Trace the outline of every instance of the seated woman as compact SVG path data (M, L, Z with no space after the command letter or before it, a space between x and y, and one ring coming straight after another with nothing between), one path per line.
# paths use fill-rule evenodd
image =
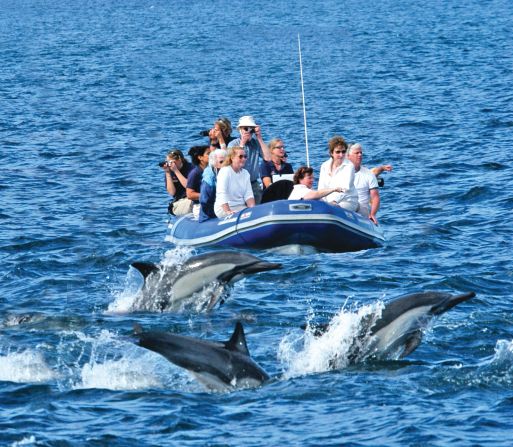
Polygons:
M263 160L260 165L260 177L261 177L264 189L269 187L273 182L273 176L280 176L284 174L293 174L294 172L291 164L284 161L285 151L285 146L283 140L279 139L273 139L267 144L271 153L271 160L267 161Z
M200 207L200 189L204 170L208 165L210 150L210 146L203 145L205 146L194 146L189 150L189 154L193 163L195 166L189 174L187 178L186 192L187 198L193 202L193 206L192 211L195 218L198 218Z
M228 155L223 165L218 174L217 183L216 199L214 205L214 210L217 217L221 218L226 217L247 207L255 207L255 201L250 180L250 175L248 171L244 169L247 157L245 150L241 147L235 146L229 149Z
M200 197L199 201L200 203L199 222L202 222L211 218L215 218L214 206L216 195L217 175L227 155L227 151L223 149L216 149L209 154L209 164L203 172L202 180L200 190Z
M166 190L173 198L169 205L168 212L177 216L189 213L192 209L192 203L186 196L187 177L192 169L192 165L186 160L182 152L177 149L173 149L167 154L166 161L162 166L165 173L165 178Z
M342 187L328 188L317 190L312 190L314 179L312 167L302 166L294 174L293 180L294 188L288 199L291 200L318 200L332 193L342 191Z
M357 211L359 206L357 192L354 186L355 169L353 163L344 157L347 151L347 144L341 136L336 136L329 140L329 153L331 158L321 165L318 189L332 188L341 187L343 191L330 194L323 199L328 202L335 202L338 206L351 211Z

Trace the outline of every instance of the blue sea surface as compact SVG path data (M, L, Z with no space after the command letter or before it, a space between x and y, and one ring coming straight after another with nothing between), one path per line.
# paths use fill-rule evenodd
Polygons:
M513 436L512 215L513 205L511 151L513 144L513 9L509 0L358 1L282 2L84 1L0 0L0 425L0 444L10 446L320 445L327 446L511 445ZM128 310L141 282L129 265L135 261L178 263L208 248L191 251L165 243L168 199L159 162L171 148L187 149L206 141L198 132L210 128L217 117L226 116L235 124L240 116L251 114L261 126L264 138L283 137L294 168L306 162L298 44L300 34L310 161L316 172L327 157L327 140L337 133L363 145L365 165L393 164L393 171L384 175L379 220L388 241L383 248L351 253L249 251L263 259L284 264L282 269L255 275L235 284L225 304L211 313L133 312ZM418 349L405 359L366 363L330 371L323 346L306 348L300 326L309 319L337 314L353 323L359 308L378 305L400 295L425 290L456 292L475 291L477 296L433 321ZM187 373L156 354L136 346L131 336L133 324L212 340L228 340L237 321L243 321L251 357L274 379L260 387L225 393L209 392Z

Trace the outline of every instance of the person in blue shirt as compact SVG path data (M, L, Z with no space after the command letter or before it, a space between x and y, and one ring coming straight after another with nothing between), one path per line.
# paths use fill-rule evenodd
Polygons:
M203 174L200 191L200 203L199 222L202 222L211 218L215 218L217 217L214 211L214 206L216 195L217 175L224 162L227 155L227 151L223 149L216 149L209 154L209 164L203 172Z
M187 198L191 200L193 204L192 212L196 219L199 215L200 207L200 191L203 173L205 168L208 166L210 150L210 146L205 145L201 146L195 146L190 149L189 152L192 162L195 166L188 175L187 179L186 192Z
M284 161L285 153L285 145L283 140L277 138L270 141L268 145L271 155L271 160L262 162L260 166L260 175L264 189L269 187L273 182L273 176L280 176L284 174L294 174L293 168L291 164Z
M250 173L250 180L255 200L257 204L261 202L262 192L262 188L260 184L259 159L270 160L271 156L268 146L264 141L261 132L261 127L257 124L252 116L242 116L238 122L237 128L241 136L233 140L228 144L228 148L235 147L242 147L248 157L244 168Z

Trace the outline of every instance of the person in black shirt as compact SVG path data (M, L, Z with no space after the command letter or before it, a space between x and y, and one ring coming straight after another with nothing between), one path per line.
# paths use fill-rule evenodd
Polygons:
M182 152L176 148L167 153L166 162L162 167L165 173L165 183L167 192L172 196L172 201L171 201L168 209L170 213L178 216L191 212L192 208L192 202L186 196L187 177L192 169L191 163L186 160Z

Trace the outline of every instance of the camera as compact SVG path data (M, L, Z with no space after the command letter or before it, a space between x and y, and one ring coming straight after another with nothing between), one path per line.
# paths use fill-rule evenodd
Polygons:
M161 167L161 168L165 166L168 162L166 161L162 161L158 163L159 167Z

